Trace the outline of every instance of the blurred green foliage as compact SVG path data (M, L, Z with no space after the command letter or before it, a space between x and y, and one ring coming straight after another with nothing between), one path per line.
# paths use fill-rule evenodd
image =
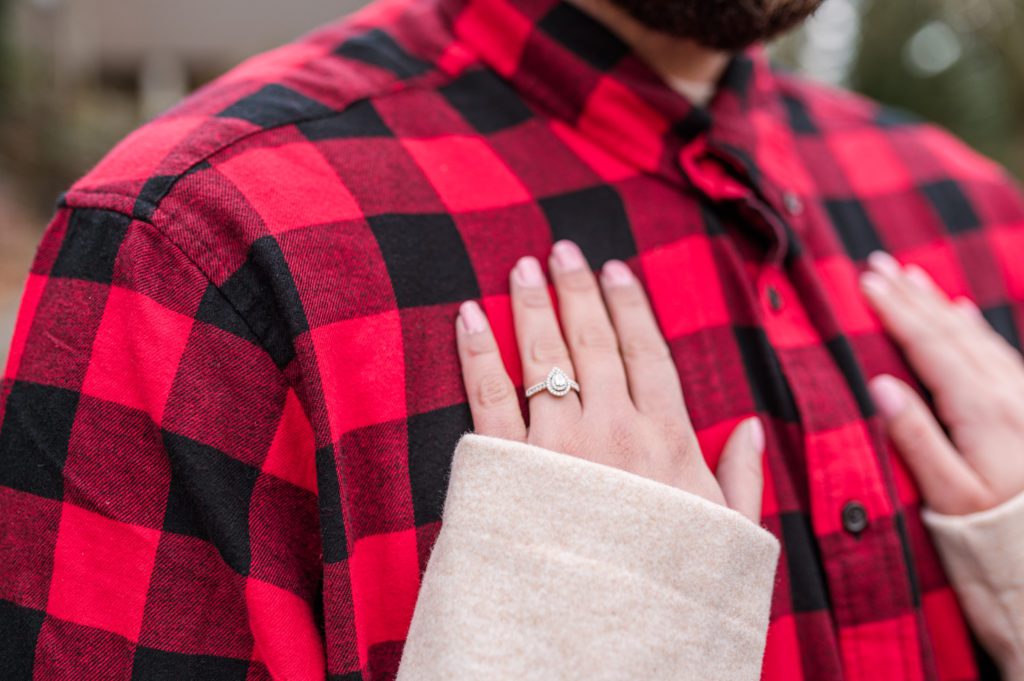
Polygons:
M1020 177L1024 177L1024 0L874 0L864 4L859 48L850 76L850 86L874 98L911 111L948 128L983 153L1003 163Z

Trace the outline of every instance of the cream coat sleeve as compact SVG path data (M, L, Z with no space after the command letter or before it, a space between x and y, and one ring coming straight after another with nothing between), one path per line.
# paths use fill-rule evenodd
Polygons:
M759 678L779 546L773 535L733 511L683 491L612 468L532 446L478 435L465 435L456 449L442 527L425 573L398 676L400 681L447 679L647 679L753 681Z
M963 516L944 516L926 509L923 513L924 522L931 532L966 614L982 643L998 662L1007 681L1024 681L1024 492L990 511Z

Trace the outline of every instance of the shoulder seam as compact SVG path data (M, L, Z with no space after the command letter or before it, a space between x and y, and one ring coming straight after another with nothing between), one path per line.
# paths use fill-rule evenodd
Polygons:
M134 216L122 211L104 207L76 206L64 206L63 209L71 211L81 210L102 212L123 217L133 222L140 223L149 227L160 237L161 241L167 243L176 251L181 254L206 281L209 286L213 287L250 332L259 342L260 349L270 356L263 337L257 333L248 320L229 297L213 281L209 274L173 239L162 229L151 221ZM275 364L275 368L285 379L288 384L292 383L284 370Z
M174 177L174 181L167 186L157 201L149 201L139 196L124 191L111 191L102 187L90 188L73 187L60 196L57 202L58 207L107 210L152 224L151 220L127 214L125 210L100 206L78 205L67 201L68 196L81 195L106 196L144 206L153 214L159 209L162 202L173 190L179 181L191 173L199 166L221 153L246 140L287 127L317 121L341 114L353 106L362 102L383 99L408 91L438 86L456 75L436 69L406 80L394 79L377 91L353 98L340 108L324 113L303 118L297 118L268 127L250 131L228 140L198 157Z
M407 80L396 79L390 82L379 91L356 97L345 103L340 109L333 109L329 112L302 118L298 118L269 127L251 131L228 141L198 158L184 170L178 174L156 202L147 201L139 197L124 196L137 202L142 202L153 214L158 210L164 198L169 195L180 180L188 175L201 165L221 153L246 140L287 127L317 121L341 114L358 103L390 97L411 90L434 86L453 76L440 70L434 70ZM432 83L436 79L438 83Z
M112 191L102 188L73 188L58 198L58 207L67 210L94 210L106 212L139 222L152 228L162 240L179 252L216 290L259 342L262 350L268 352L264 338L256 332L248 319L212 279L208 272L164 229L154 219L141 217L138 210L130 210L126 204L144 206L151 216L155 215L163 201L174 189L180 180L218 154L248 139L283 128L324 119L342 113L358 103L391 97L408 91L438 86L458 75L435 69L406 80L398 79L392 80L377 91L353 98L340 108L313 116L298 118L269 127L251 131L229 140L197 158L176 176L157 201L148 201L136 195L121 191ZM102 204L101 197L122 202L121 209ZM95 206L87 200L80 202L74 201L74 194L95 197ZM284 374L283 368L278 367L278 371Z

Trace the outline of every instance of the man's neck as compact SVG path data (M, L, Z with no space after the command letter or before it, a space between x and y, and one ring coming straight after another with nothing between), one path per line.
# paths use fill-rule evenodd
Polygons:
M703 47L694 42L654 31L642 25L609 0L566 0L603 24L627 44L658 73L663 77L668 85L698 105L705 105L714 93L715 85L728 63L730 54Z

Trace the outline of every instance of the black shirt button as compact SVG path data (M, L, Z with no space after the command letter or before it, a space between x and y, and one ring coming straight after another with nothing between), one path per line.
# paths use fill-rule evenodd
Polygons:
M781 311L783 307L783 301L781 295L778 291L775 286L769 284L766 288L766 294L769 306L775 312Z
M855 535L859 534L865 530L869 524L869 520L867 511L863 504L857 501L850 501L844 505L841 513L842 523L845 530L850 533Z

